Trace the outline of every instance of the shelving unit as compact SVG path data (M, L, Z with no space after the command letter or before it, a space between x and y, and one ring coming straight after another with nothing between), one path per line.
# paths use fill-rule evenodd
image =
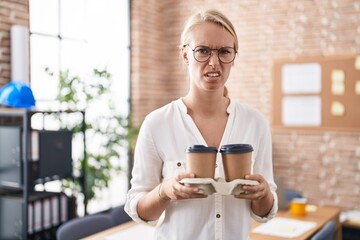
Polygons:
M34 188L36 181L41 180L42 183L53 180L72 176L72 167L71 144L72 133L68 131L56 130L34 129L30 121L35 114L42 114L44 120L45 115L64 113L68 114L73 113L80 113L82 117L82 129L84 136L84 155L85 153L85 112L51 112L35 111L20 109L0 108L0 239L54 239L55 233L58 226L63 222L75 216L74 206L75 202L62 193L44 192L37 192ZM81 179L85 179L85 172L82 172ZM83 188L86 182L82 181ZM70 148L66 145L70 143ZM50 142L54 139L54 143Z

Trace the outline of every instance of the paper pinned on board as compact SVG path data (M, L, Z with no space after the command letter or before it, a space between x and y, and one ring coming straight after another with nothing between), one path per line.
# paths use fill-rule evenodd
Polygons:
M321 98L318 96L287 96L282 99L282 123L287 126L321 126Z
M332 94L337 95L344 95L345 91L345 74L343 70L335 69L336 70L332 70L331 76L332 84Z
M299 93L304 94L309 93L315 94L321 92L321 65L318 63L305 63L303 64L286 64L282 67L281 71L282 77L282 92L285 94L294 94Z
M356 70L360 70L360 55L356 56L356 57L355 61L354 66Z
M331 109L331 114L334 116L343 116L345 113L345 108L343 104L337 101L333 101L335 102L332 102Z
M257 227L252 230L255 234L256 233L268 235L280 237L291 238L297 237L301 235L310 230L316 226L315 222L295 220L288 218L276 217L271 220Z
M357 80L355 86L355 93L358 95L360 95L360 80Z

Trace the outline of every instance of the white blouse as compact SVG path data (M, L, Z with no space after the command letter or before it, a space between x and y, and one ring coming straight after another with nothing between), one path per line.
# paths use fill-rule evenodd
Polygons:
M205 240L214 239L218 240L222 239L226 240L239 239L244 240L249 239L249 233L251 225L251 217L257 221L264 222L269 220L276 214L278 202L276 192L276 186L273 179L272 158L272 145L270 129L266 120L259 112L247 106L231 100L227 110L229 115L225 130L220 145L242 143L251 144L254 149L252 156L252 172L262 175L267 181L275 200L271 211L265 219L255 215L250 208L250 201L217 194L210 195L206 198L172 201L163 214L162 218L158 222L154 239L164 240L173 239L183 240L196 239L201 239ZM184 172L186 168L185 159L185 151L188 146L195 145L207 145L200 132L191 118L187 113L187 108L180 98L150 113L143 122L136 144L134 165L132 173L131 188L128 193L125 209L130 216L137 222L144 223L137 214L137 203L142 196L154 188L164 179L168 179L175 176L179 173ZM221 154L217 154L215 178L224 178L224 173Z

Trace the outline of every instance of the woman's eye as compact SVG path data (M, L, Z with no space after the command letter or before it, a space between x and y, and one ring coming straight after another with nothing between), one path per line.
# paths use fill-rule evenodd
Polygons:
M225 48L222 48L218 50L219 54L221 55L225 55L230 54L230 51L229 50Z
M209 49L204 48L200 48L195 51L200 54L207 55L209 54Z

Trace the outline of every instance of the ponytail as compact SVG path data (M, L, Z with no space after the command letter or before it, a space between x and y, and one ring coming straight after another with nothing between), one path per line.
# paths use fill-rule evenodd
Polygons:
M225 97L229 97L228 90L226 86L224 86L224 90L223 95Z

